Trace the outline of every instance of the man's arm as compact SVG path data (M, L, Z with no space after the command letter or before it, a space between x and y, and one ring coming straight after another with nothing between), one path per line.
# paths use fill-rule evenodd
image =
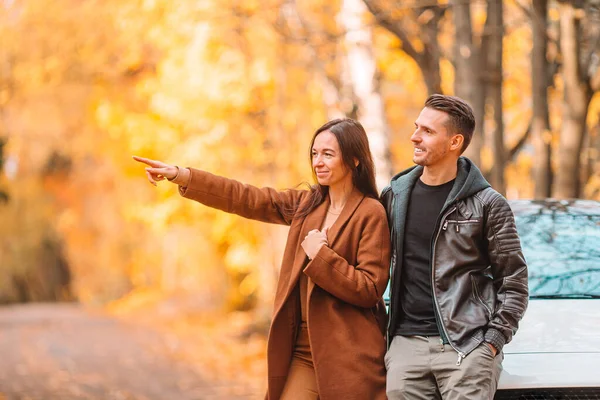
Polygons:
M485 230L488 243L488 249L496 292L496 307L485 334L485 341L493 346L498 351L502 350L503 346L511 341L518 328L518 324L523 316L528 304L528 279L527 266L523 254L512 211L506 199L495 192L488 207L488 212Z

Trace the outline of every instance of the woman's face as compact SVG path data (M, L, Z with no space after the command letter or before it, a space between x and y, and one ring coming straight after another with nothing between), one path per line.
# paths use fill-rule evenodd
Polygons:
M330 131L324 131L317 135L314 141L312 149L312 166L319 184L325 186L332 188L340 186L352 185L352 175L350 170L343 160L337 139Z

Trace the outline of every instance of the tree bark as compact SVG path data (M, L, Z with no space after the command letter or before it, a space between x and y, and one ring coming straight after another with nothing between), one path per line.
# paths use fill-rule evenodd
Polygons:
M16 90L16 85L14 77L15 62L13 54L5 54L0 61L0 92L4 95L0 100L0 206L8 202L9 196L4 184L2 177L4 174L4 169L6 160L5 147L9 140L10 135L7 118L8 110L9 105L15 94Z
M534 150L533 179L535 187L534 192L534 198L546 198L551 196L552 179L551 156L551 148L552 134L549 121L548 100L547 90L548 86L547 37L546 33L548 22L547 14L548 6L547 0L532 0L532 30L533 34L532 63L532 91L533 113L531 128L531 133Z
M589 166L589 179L592 184L590 188L586 188L586 197L591 198L600 199L600 120L599 121L591 132L590 137L589 158L588 156ZM600 118L600 114L597 116Z
M553 196L560 199L579 197L581 192L579 175L580 163L580 158L585 132L588 107L591 97L591 91L580 62L580 34L581 30L579 16L571 2L560 3L560 26L561 34L560 47L563 59L562 74L564 85L564 94L562 107L563 113L563 121L560 134L558 168L556 176L557 180Z
M440 46L438 40L439 26L439 22L442 15L442 10L436 6L434 7L425 7L419 10L419 17L427 13L431 13L432 15L425 24L420 25L421 33L421 37L423 41L425 49L420 67L421 67L427 88L428 96L438 93L442 94L440 65L441 53Z
M483 124L483 118L485 107L485 95L479 71L485 71L481 67L476 47L473 43L470 3L462 0L452 0L453 19L455 28L454 57L455 73L454 90L454 94L467 102L473 108L476 121L476 125L472 140L464 155L471 159L476 165L481 166L481 155Z
M360 0L343 0L339 18L345 29L345 39L347 51L347 62L348 74L358 107L357 112L358 119L364 127L369 138L370 147L374 160L376 170L377 185L380 191L388 185L392 174L389 146L388 127L385 117L385 112L383 99L379 90L378 73L374 55L372 35L371 29L362 23L362 16L368 11L364 3Z
M489 0L487 10L487 18L490 22L489 26L491 27L490 38L490 44L488 56L490 77L488 81L489 95L494 114L493 116L494 126L492 146L494 161L491 173L491 183L494 188L502 194L506 194L506 188L504 174L507 156L504 143L503 105L502 98L503 69L502 65L503 39L504 34L503 21L503 11L502 0Z

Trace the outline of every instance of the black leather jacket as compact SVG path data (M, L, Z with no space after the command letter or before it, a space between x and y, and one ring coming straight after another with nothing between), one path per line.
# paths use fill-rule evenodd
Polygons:
M434 307L440 332L459 354L459 361L486 340L499 350L512 339L528 304L528 286L527 267L521 249L512 211L504 197L492 189L475 165L468 158L461 157L458 161L458 173L455 183L439 216L431 244L432 283ZM410 194L415 182L422 175L423 167L417 166L396 175L382 193L382 201L387 211L392 237L393 250L391 264L390 309L388 328L388 339L391 343L400 308L398 296L403 256L404 228Z

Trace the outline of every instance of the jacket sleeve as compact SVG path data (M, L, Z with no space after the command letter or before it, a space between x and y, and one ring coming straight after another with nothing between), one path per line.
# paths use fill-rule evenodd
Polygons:
M391 186L387 186L382 192L380 198L386 212L388 222L389 230L392 231L393 221L393 194Z
M496 308L485 334L485 341L493 345L499 352L505 344L511 341L518 328L518 324L523 316L528 304L528 275L527 266L523 254L512 211L508 203L501 195L497 194L489 206L486 228L489 254L496 293Z
M359 307L369 308L375 306L381 298L385 290L389 276L390 248L390 239L386 215L384 210L379 203L377 207L367 210L358 245L357 256L357 265L350 265L348 261L327 246L322 246L316 256L307 265L303 272L317 285L331 294L346 302Z
M230 179L214 175L205 171L189 168L191 172L190 179L185 187L180 186L179 191L182 196L199 202L207 206L255 220L284 225L290 225L293 219L289 215L294 213L302 200L309 192L305 190L294 190L278 191L271 188L259 188Z

